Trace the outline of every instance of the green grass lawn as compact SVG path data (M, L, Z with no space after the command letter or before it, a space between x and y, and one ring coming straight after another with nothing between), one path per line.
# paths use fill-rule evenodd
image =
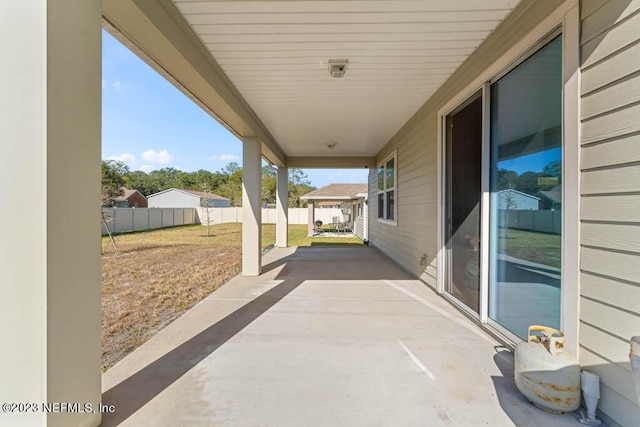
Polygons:
M498 240L499 252L518 258L529 261L549 266L559 268L561 264L561 236L559 235L513 229L509 229L507 234L507 230L500 230Z
M362 241L356 237L307 237L308 228L307 225L289 225L289 246L308 246L341 245L351 246L354 245L362 245ZM275 233L276 227L272 224L267 224L262 227L263 228L262 232L263 246L275 243Z

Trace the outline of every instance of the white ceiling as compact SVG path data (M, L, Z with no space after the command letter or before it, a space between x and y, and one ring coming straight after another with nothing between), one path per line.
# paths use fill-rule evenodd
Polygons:
M520 0L419 0L269 1L172 0L191 27L235 86L288 156L373 156L403 125L506 16ZM328 59L349 59L345 78L335 79L328 74ZM338 145L330 152L327 147L330 141Z

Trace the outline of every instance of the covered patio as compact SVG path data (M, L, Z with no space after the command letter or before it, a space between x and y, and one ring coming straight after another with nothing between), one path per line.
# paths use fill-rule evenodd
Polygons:
M265 269L259 277L235 277L103 375L103 403L117 406L117 412L103 415L103 426L128 425L209 425L224 426L271 425L275 426L326 425L434 426L438 425L547 426L579 426L573 415L550 415L530 405L516 390L513 381L511 353L432 291L372 247L342 248L276 248L265 256Z
M256 1L182 0L27 0L6 3L0 17L6 67L0 69L3 85L3 167L0 174L6 186L0 232L0 269L3 273L0 326L7 351L1 353L1 402L61 402L116 405L116 412L0 413L0 424L64 426L129 425L327 425L578 425L572 416L549 416L529 405L513 388L510 355L488 334L500 334L510 344L520 341L498 309L520 316L517 304L492 300L493 262L500 257L491 241L500 237L491 212L498 189L491 183L502 147L515 147L522 158L542 151L519 150L530 142L542 141L563 158L557 177L562 186L562 235L557 246L562 288L552 290L567 351L602 379L601 419L636 426L640 411L628 360L629 338L638 334L640 203L638 98L630 96L639 85L639 0L468 0ZM195 307L102 377L100 370L101 277L100 238L96 231L100 189L101 127L101 36L105 28L242 142L242 274ZM288 248L288 170L299 168L368 168L369 248ZM448 225L453 215L450 153L468 153L470 168L456 167L464 188L470 188L466 172L475 170L476 230L469 234L465 272L473 279L473 298L462 302L451 285ZM277 168L277 248L264 257L261 236L261 168L264 160ZM477 113L473 135L464 138L476 151L452 150L452 117L469 108ZM494 108L509 75L523 78L503 93L523 108L535 107L541 117ZM529 101L540 85L557 95L554 110ZM513 127L501 144L492 140L494 124ZM543 63L544 73L513 74L513 70L535 70ZM548 71L555 76L551 86L538 78ZM547 128L546 113L555 121Z

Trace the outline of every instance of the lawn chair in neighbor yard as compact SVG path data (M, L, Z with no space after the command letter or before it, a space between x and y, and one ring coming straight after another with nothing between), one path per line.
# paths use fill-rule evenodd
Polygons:
M344 221L339 223L337 228L337 232L343 234L351 233L352 232L350 223L348 221Z
M334 216L333 218L332 216L332 222L330 225L330 230L333 232L338 232L338 229L340 225L340 219L338 216Z
M322 227L323 223L321 220L317 220L314 222L313 235L314 236L320 235L324 233L324 229Z

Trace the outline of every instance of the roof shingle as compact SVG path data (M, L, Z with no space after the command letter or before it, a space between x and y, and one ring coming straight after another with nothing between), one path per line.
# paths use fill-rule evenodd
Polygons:
M357 198L357 194L366 193L368 189L368 185L366 183L362 184L355 184L331 184L308 193L301 197L302 200L317 199L331 200L333 199L340 200Z

